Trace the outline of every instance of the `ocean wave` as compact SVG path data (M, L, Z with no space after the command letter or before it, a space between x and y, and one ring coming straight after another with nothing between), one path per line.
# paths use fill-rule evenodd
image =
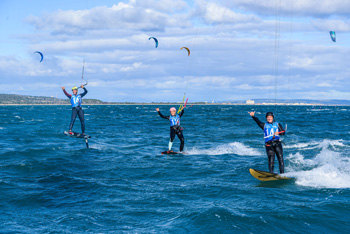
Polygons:
M331 109L308 109L308 111L328 111Z
M296 178L296 184L309 187L322 188L350 188L350 157L344 157L341 153L334 150L333 146L345 146L341 141L323 140L318 146L322 148L320 152L315 157L311 158L307 158L299 152L295 154L291 154L287 159L291 164L289 167L290 172L285 175L291 176Z
M292 149L294 148L302 150L307 150L319 148L330 147L334 148L335 147L343 147L347 146L343 143L345 141L341 140L332 140L326 139L319 142L315 141L311 141L306 143L301 143L289 144L284 147L286 149Z
M234 154L242 156L251 156L260 155L262 154L258 151L247 146L242 143L238 142L233 142L231 143L217 146L217 147L206 149L200 149L194 148L185 152L190 155L201 155L199 154L206 155L217 155Z

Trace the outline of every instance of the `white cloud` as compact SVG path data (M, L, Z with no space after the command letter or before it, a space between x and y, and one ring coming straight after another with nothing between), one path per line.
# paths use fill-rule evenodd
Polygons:
M349 100L350 98L350 93L348 92L333 90L328 90L323 92L319 91L300 92L299 95L302 96L307 99L314 99L318 100L322 99L325 100L334 99ZM323 98L320 98L321 97Z
M334 86L328 83L324 82L316 85L319 87L332 87Z
M144 67L142 62L136 62L134 63L130 66L125 66L120 69L122 72L128 72L136 70L142 67Z
M184 1L180 0L141 0L137 1L137 3L138 6L141 7L148 9L153 9L162 12L166 12L170 13L178 11L185 10L188 8L188 4ZM136 4L136 1L134 1L135 2Z
M103 6L96 7L89 10L64 11L60 10L53 13L45 13L42 17L32 16L28 17L27 22L35 26L37 30L46 30L51 32L55 35L60 34L64 34L68 35L73 34L82 34L89 30L96 30L100 31L103 29L119 30L120 28L134 30L164 31L166 27L189 27L190 23L188 17L183 14L169 14L168 10L164 12L158 10L166 7L163 4L160 8L158 4L151 5L152 1L147 2L132 0L127 3L118 2L118 4L111 7ZM182 1L177 1L168 5L175 6L179 9L186 7L185 3ZM163 0L164 4L169 3L169 1ZM148 8L144 8L144 6L148 6Z
M328 31L345 32L349 32L350 30L350 23L347 19L339 20L321 19L316 19L311 22L313 26L317 29L321 31Z
M237 13L232 10L212 2L208 2L200 6L201 10L201 12L204 16L203 17L206 22L210 24L211 23L230 23L235 24L243 22L247 22L252 23L261 22L262 20L256 16L254 15Z
M245 0L231 0L231 6L240 7L246 10L265 14L274 15L276 8L276 2L278 3L277 6L279 7L282 14L288 14L292 13L296 16L300 15L307 16L322 16L334 14L344 15L348 15L350 12L350 2L342 0L331 0L333 1L325 0L287 0L279 1L281 0L273 1L267 1Z

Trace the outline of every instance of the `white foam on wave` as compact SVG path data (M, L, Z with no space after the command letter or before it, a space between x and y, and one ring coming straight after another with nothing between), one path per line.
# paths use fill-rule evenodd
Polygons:
M327 111L331 109L329 109L307 109L310 111Z
M89 146L89 148L101 151L108 151L106 150L114 151L118 151L118 149L113 145L108 144L104 143L98 143L100 144L94 143L90 143Z
M329 147L329 146L333 147L337 146L341 147L345 146L343 142L343 140L328 140L326 139L321 142L316 142L314 141L306 143L302 143L290 144L287 145L283 148L290 149L297 148L295 149L305 150L319 148Z
M341 154L341 153L336 151L333 146L345 146L339 141L324 140L319 144L322 148L320 153L313 158L306 159L301 153L291 154L287 158L291 163L289 168L287 169L291 172L286 173L286 176L291 176L296 178L296 184L309 187L320 188L350 188L350 158Z
M202 149L194 148L190 150L187 150L186 153L190 155L215 155L234 154L244 156L251 156L260 155L262 154L258 151L247 146L242 143L238 142L232 142L232 143L220 145L216 147L207 149Z
M300 148L305 148L311 145L309 144L311 143L298 143L294 144L288 144L285 146L283 147L287 149L293 148L302 149Z

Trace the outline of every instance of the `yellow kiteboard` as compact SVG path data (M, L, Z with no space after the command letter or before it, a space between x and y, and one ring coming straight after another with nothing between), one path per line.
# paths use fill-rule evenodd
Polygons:
M261 181L270 181L287 180L291 180L292 178L282 176L278 174L262 171L257 170L253 169L249 169L250 174L255 178Z

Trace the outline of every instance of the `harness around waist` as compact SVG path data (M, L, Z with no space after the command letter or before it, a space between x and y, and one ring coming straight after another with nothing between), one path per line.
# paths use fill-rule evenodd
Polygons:
M265 142L265 146L274 146L282 143L282 141L278 140L273 140L275 141L271 141Z
M182 131L183 129L184 128L179 125L173 125L175 126L170 126L170 129L172 129L176 131Z

